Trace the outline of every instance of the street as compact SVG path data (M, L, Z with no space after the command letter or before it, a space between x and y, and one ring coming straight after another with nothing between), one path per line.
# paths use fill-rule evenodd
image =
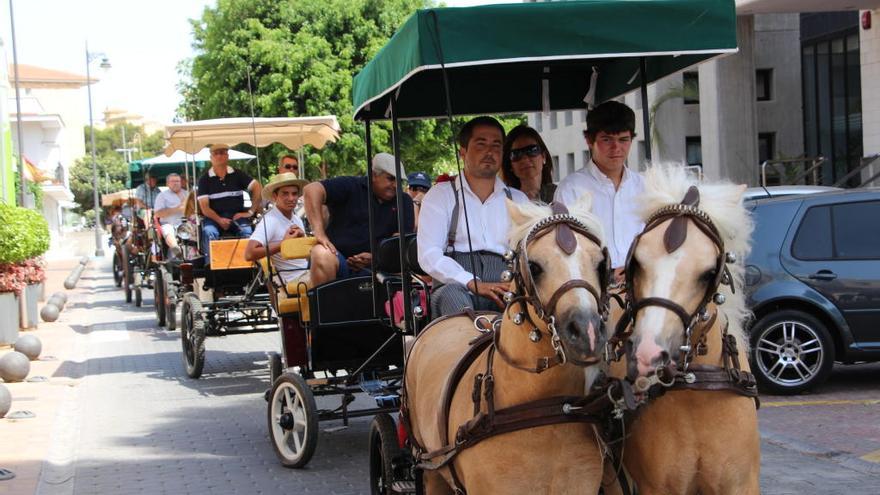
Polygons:
M369 494L367 449L369 418L353 419L349 428L329 433L322 430L315 456L305 470L287 470L278 463L269 440L263 394L269 385L265 353L278 347L275 332L207 339L206 369L200 380L187 379L181 363L179 333L156 328L151 295L145 293L144 308L125 305L121 290L114 288L107 258L92 262L63 313L73 336L64 352L56 351L61 362L49 381L74 383L53 395L59 402L35 492L41 494L161 494L306 493ZM876 494L880 489L880 395L876 381L880 365L864 365L838 369L819 393L796 397L762 397L762 493L770 495L799 494ZM16 425L0 425L0 437L4 428L27 427L22 420ZM0 481L0 493L28 493L32 491L5 491ZM339 423L322 423L322 429Z

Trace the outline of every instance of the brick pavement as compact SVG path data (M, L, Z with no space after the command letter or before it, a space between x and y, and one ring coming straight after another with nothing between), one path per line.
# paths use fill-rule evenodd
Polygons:
M269 386L264 353L277 347L275 333L208 338L205 373L199 381L186 378L180 360L179 333L155 329L151 307L138 308L122 303L122 292L113 288L108 266L86 272L94 286L72 301L66 310L71 337L62 362L51 378L53 382L69 381L80 384L53 395L59 405L50 446L45 453L36 494L206 493L219 494L283 492L353 494L367 493L367 435L369 418L353 419L349 429L331 433L320 432L317 452L306 470L288 470L279 466L271 446L266 427L266 404L261 394ZM777 432L769 432L762 443L762 493L771 495L842 494L876 494L880 481L876 466L847 454L838 454ZM9 493L34 493L25 489Z

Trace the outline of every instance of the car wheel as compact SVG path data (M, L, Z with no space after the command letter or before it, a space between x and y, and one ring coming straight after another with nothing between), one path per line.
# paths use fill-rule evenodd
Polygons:
M779 394L795 394L814 388L826 380L830 373L834 362L834 349L832 339L825 325L812 315L798 310L784 310L771 313L758 320L751 329L751 351L752 369L762 389L767 392Z

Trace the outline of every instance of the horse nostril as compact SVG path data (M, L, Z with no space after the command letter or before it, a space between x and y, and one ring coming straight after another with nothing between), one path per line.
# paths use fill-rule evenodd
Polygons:
M664 350L659 353L652 361L652 367L661 367L666 366L669 362L670 356L668 352Z

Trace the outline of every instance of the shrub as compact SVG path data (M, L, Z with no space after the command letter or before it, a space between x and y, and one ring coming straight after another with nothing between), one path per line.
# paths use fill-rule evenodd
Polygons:
M18 263L41 255L49 249L49 234L47 222L38 212L24 208L12 206L0 203L0 264Z

